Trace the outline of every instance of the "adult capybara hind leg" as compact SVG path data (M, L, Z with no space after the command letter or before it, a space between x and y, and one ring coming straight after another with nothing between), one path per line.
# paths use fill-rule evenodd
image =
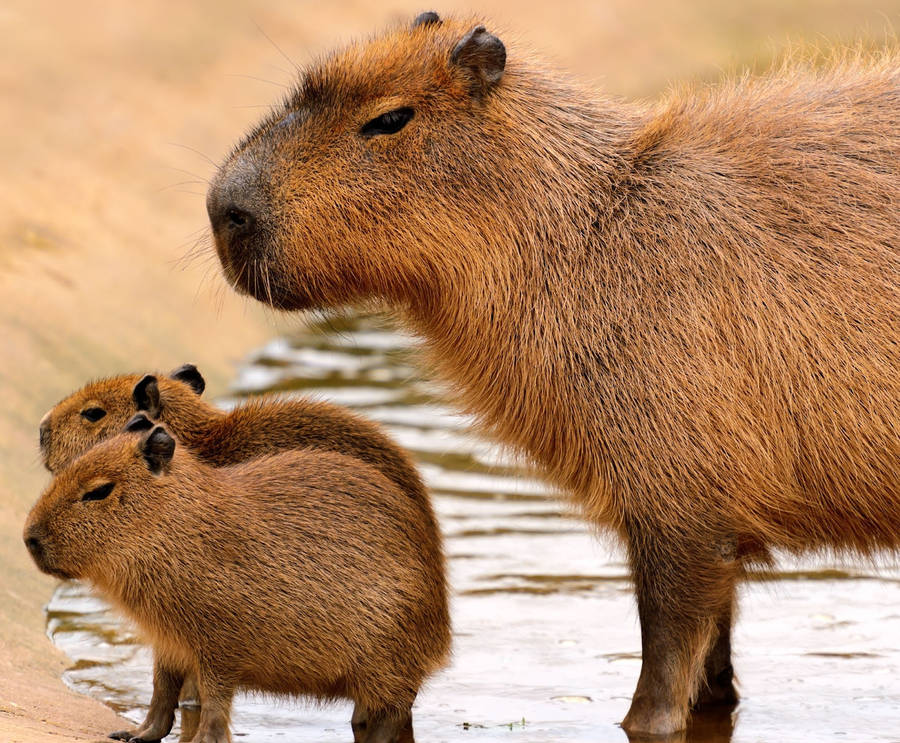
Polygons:
M716 629L716 638L706 657L704 671L693 709L700 710L712 707L732 707L737 704L739 697L734 681L734 673L731 658L732 607L729 607L718 619Z
M235 687L234 683L215 674L210 667L201 667L197 679L201 700L201 711L197 731L191 743L231 743L229 728L231 708Z
M407 713L398 716L396 713L386 714L375 712L368 714L361 730L362 736L357 739L357 728L354 724L354 743L414 743L411 709ZM358 716L355 710L354 719Z
M629 549L642 635L642 668L631 707L622 724L629 734L665 735L685 729L690 705L701 686L706 659L715 642L720 619L728 614L733 601L736 576L735 562L722 557L715 538L688 538L670 528L642 526L640 530L629 530Z

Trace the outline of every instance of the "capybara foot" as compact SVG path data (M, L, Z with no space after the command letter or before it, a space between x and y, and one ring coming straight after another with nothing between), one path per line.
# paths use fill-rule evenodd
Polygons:
M117 731L109 734L109 738L117 740L126 741L130 743L157 743L163 739L169 733L168 729L164 732L139 729L135 731Z
M111 739L125 741L131 741L136 732L137 731L133 731L122 730L110 733L108 736Z
M706 684L701 687L698 697L693 706L694 710L700 710L715 707L732 707L738 704L739 696L734 681L733 667L729 664L712 678L708 679Z
M622 723L623 728L631 739L639 740L645 737L651 737L672 736L684 730L687 722L687 710L675 706L636 697L632 702L631 708Z

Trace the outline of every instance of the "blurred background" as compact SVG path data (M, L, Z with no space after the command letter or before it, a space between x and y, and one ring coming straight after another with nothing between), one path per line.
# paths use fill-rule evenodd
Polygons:
M281 96L294 77L291 62L302 66L322 50L429 8L418 2L328 2L274 0L118 3L93 1L5 0L0 6L0 203L0 521L0 740L92 739L118 725L111 711L90 699L69 693L58 679L70 662L47 641L43 607L53 592L54 582L36 572L20 542L26 512L47 480L37 458L37 423L48 407L90 378L129 370L168 369L190 360L201 366L214 396L225 394L242 358L269 339L300 327L301 317L278 317L233 295L225 286L212 252L206 248L205 183L235 140ZM738 3L715 0L604 0L547 3L528 0L485 0L475 5L448 0L434 6L436 11L484 14L502 34L512 36L609 93L650 99L681 81L713 82L732 70L763 68L790 44L829 46L861 40L875 47L894 37L900 21L900 0L744 0Z

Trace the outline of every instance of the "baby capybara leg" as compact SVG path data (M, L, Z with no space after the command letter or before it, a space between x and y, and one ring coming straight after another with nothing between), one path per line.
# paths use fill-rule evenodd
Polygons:
M715 639L718 617L732 604L735 576L733 565L722 560L713 541L687 540L671 529L648 530L645 523L641 533L630 535L629 548L642 634L642 668L630 709L621 725L631 735L668 735L686 728L691 700L699 687L707 654Z
M737 704L739 697L734 681L734 674L731 657L732 607L730 607L717 619L717 636L706 658L704 672L693 709L700 710L718 706L731 707Z
M136 731L118 731L110 734L110 738L138 743L148 743L159 741L168 735L174 723L175 712L178 702L178 696L184 677L182 673L172 669L155 658L153 677L153 693L148 713L142 725Z

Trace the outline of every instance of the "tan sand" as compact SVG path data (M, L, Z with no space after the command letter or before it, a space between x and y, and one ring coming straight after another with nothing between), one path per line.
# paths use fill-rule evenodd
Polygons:
M219 160L239 133L281 95L277 84L290 80L290 66L258 27L299 63L339 41L425 9L419 1L312 3L281 0L226 4L213 1L120 3L7 0L0 9L0 161L0 344L0 743L97 739L125 723L99 703L67 691L59 678L67 662L46 638L44 607L54 583L37 572L22 546L20 532L27 511L47 479L36 458L37 421L56 400L92 376L155 367L167 369L190 359L206 373L212 395L222 392L238 357L276 331L272 317L227 292L209 255L185 267L177 262L206 227L202 183L214 167L192 148ZM882 37L889 25L900 26L900 0L860 0L854 3L825 3L803 0L784 8L781 0L749 0L730 9L716 0L696 0L687 10L667 0L551 3L490 0L474 4L561 63L616 93L653 96L671 79L715 79L721 68L770 57L788 38ZM474 6L452 0L436 5L440 12Z

